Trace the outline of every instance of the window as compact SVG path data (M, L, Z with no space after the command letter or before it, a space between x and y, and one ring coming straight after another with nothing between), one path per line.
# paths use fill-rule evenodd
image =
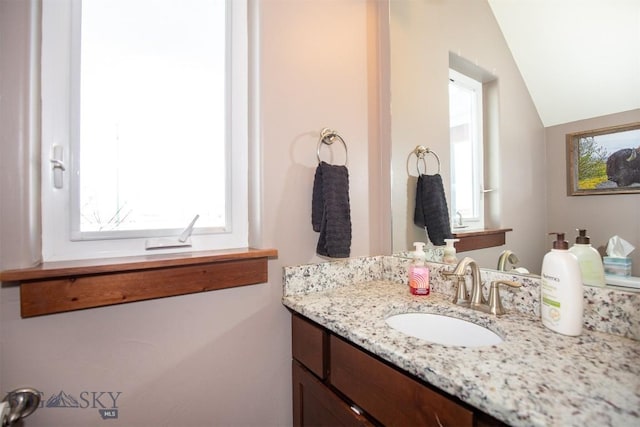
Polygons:
M482 83L450 68L449 97L450 131L451 163L451 214L454 224L454 229L458 226L461 218L466 228L484 228L483 183L483 146Z
M143 254L150 238L165 236L173 243L197 214L190 247L161 249L154 252L245 247L248 240L247 154L248 132L246 2L233 0L43 0L42 88L43 96L43 259L54 260Z

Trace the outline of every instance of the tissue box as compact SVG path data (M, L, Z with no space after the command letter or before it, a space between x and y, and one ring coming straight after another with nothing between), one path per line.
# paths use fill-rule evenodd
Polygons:
M612 257L604 256L603 259L605 274L615 275L622 276L631 276L632 264L632 260L629 258Z

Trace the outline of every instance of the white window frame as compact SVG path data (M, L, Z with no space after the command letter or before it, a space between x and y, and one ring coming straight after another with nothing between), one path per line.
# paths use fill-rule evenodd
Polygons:
M470 133L472 140L472 190L471 195L474 214L463 216L462 221L466 230L477 229L483 229L485 224L484 211L484 184L483 179L484 175L483 140L483 83L453 69L449 69L449 85L455 85L470 91L474 93L474 105L471 106L472 110L472 120ZM458 213L459 209L456 205L456 174L454 160L454 145L452 141L451 145L451 216L454 230L458 225L459 217ZM452 124L450 118L450 127Z
M145 243L148 237L153 237L155 233L149 233L143 237L118 239L72 241L70 178L69 173L63 173L63 189L54 189L51 162L53 145L63 146L63 163L68 166L73 160L69 144L74 132L71 96L73 88L71 47L74 36L73 14L79 0L43 0L42 21L42 159L42 252L44 261L48 261L142 255L248 247L248 199L248 140L249 112L248 88L249 68L247 14L247 1L227 0L232 43L231 62L228 121L229 145L231 159L228 163L230 203L227 207L229 225L226 230L214 234L196 228L192 236L192 247L145 250Z

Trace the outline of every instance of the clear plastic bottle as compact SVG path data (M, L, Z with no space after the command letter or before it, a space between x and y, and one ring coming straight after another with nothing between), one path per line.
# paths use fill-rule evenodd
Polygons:
M592 286L605 286L604 265L601 257L597 250L590 245L590 238L586 234L586 229L577 229L579 234L576 238L576 243L568 250L577 257L582 277L583 283Z
M426 296L430 294L429 272L429 268L425 265L426 255L423 249L426 244L422 242L414 242L415 250L413 253L413 261L409 268L409 280L410 292L414 295Z
M558 236L553 243L553 249L544 256L541 274L541 316L543 325L554 331L565 335L576 336L581 334L583 322L583 286L581 274L577 258L568 250L569 244L564 238L564 233L550 233Z

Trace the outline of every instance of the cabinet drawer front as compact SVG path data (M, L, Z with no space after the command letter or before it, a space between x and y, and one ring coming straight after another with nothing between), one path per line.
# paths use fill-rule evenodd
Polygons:
M293 421L294 427L301 426L328 426L332 427L343 426L373 426L367 419L353 411L350 406L334 393L307 370L301 364L294 360L292 373L293 383Z
M386 426L406 426L410 425L431 426L473 426L473 412L446 397L360 350L339 338L330 336L330 383L368 413Z
M294 314L292 317L292 353L293 357L304 365L312 372L320 378L325 380L327 371L326 364L326 350L328 342L328 333L318 326L310 322L299 316Z

